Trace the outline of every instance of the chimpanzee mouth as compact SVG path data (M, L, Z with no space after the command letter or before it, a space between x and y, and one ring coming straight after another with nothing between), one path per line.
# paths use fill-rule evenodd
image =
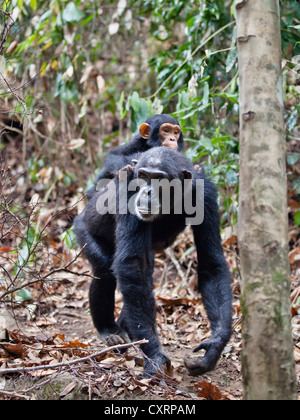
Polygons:
M144 221L152 222L150 221L152 221L160 215L158 214L153 212L152 214L151 210L143 208L137 208L138 217L139 217Z

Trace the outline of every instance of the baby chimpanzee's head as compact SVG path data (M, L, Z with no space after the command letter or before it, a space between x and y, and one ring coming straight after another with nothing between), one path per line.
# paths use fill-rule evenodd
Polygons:
M167 114L158 114L148 118L144 124L142 124L139 130L141 137L147 141L148 148L158 147L162 146L166 148L179 151L183 151L183 137L181 128L177 120L171 116Z

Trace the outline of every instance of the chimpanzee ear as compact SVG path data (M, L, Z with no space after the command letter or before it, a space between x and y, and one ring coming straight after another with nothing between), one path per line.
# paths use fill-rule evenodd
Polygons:
M183 170L182 172L184 176L184 179L192 179L193 177L192 173L191 172L187 170Z
M150 125L146 123L145 123L143 124L142 124L139 130L140 134L144 139L148 139L150 136Z

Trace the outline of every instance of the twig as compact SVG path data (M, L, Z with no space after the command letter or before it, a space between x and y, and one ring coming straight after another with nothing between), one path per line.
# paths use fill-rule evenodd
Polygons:
M23 107L24 111L25 114L28 115L27 106L27 104L25 100L15 93L15 90L11 87L9 83L4 76L0 73L0 76L2 80L6 85L9 91L16 99L19 104Z
M0 121L0 126L7 130L17 133L23 136L23 131L14 127L9 126L4 123ZM3 131L5 131L4 129Z
M47 274L40 279L41 280L39 281L44 280L53 274L57 273L58 272L64 271L68 271L68 268L77 260L84 250L86 248L87 244L85 244L81 249L78 254L74 257L74 259L63 267L59 268L53 269Z
M0 56L2 56L4 48L5 43L8 35L11 28L14 24L15 23L12 17L11 13L5 11L1 9L0 10L0 11L3 15L7 16L8 20L4 25L4 29L1 37L0 50Z
M23 283L19 286L13 287L13 289L12 290L10 286L0 297L0 301L9 294L14 293L20 290L32 285L36 283L45 281L47 278L56 273L64 271L73 274L86 276L90 277L94 279L95 277L91 275L84 273L76 273L70 270L68 270L68 267L74 263L79 257L86 247L87 245L86 243L79 252L74 258L74 259L63 267L59 268L52 269L50 272L45 275L34 280L31 280L25 283ZM12 282L11 284L14 284L14 282L18 276L16 276L16 277Z
M23 395L13 392L2 390L0 388L0 394L5 396L17 398L28 400L30 400L30 397Z
M175 256L171 250L170 248L169 248L165 250L165 254L170 258L175 267L177 271L179 276L183 282L186 282L186 277L182 270L180 265Z
M24 373L38 371L38 370L57 369L63 367L68 367L77 364L85 362L97 357L105 355L109 352L121 349L133 347L148 343L146 339L138 341L109 347L99 352L95 353L91 355L67 362L63 362L51 365L43 365L32 367L24 367L14 368L0 369L0 376L13 373Z
M25 227L20 218L11 211L8 207L6 200L5 201L5 206L1 206L3 210L9 213L22 227L22 228L26 228Z

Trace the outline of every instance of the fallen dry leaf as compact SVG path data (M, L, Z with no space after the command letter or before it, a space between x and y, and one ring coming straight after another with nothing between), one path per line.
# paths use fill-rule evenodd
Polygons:
M67 385L63 391L61 392L60 397L60 398L64 397L70 393L76 386L78 382L76 381L78 380L75 380L73 381Z
M297 211L299 208L300 210L300 204L299 202L292 199L289 199L288 202L288 206L292 209L290 210Z
M290 264L293 264L297 262L300 262L300 248L298 247L296 248L289 253L289 256Z
M16 344L8 343L1 343L1 347L6 351L8 355L13 357L16 358L22 358L23 355L25 350L24 349L23 345L20 342Z
M196 382L195 386L198 391L198 396L207 400L229 400L228 396L223 395L218 387L214 385L211 383L203 381L201 381L197 383Z
M68 145L67 146L68 149L70 150L74 150L78 148L81 148L85 143L85 139L79 138L77 139L72 139Z
M197 304L195 299L185 298L168 298L161 296L157 296L157 301L158 305L165 306L188 305L192 304L193 305Z
M299 363L300 361L300 349L299 349L295 347L294 352L294 359L296 363Z
M13 250L13 248L5 246L4 246L0 248L0 253L9 252Z

